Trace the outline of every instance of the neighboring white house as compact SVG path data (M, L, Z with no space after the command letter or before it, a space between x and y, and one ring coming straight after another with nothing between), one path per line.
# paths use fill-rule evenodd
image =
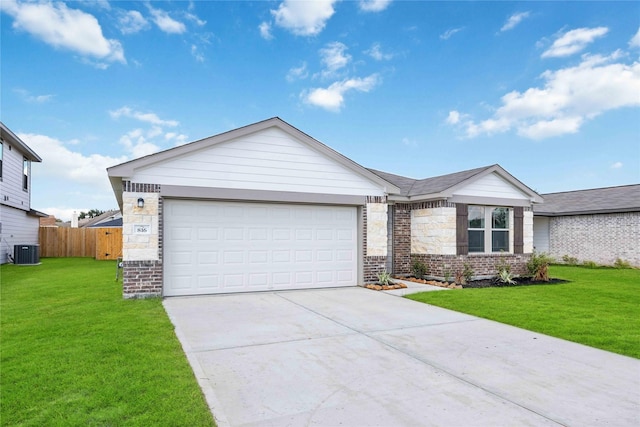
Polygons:
M501 259L511 264L514 273L522 273L533 249L533 204L543 202L541 197L497 165L421 180L366 169L280 119L274 118L108 168L111 183L123 215L123 264L125 297L160 295L165 296L351 286L375 280L377 273L385 270L402 275L410 274L412 258L420 259L429 265L429 275L440 277L462 270L465 263L472 265L478 275L496 274L495 263Z
M547 253L560 262L564 255L575 258L579 261L592 261L605 265L612 265L618 258L640 268L640 185L631 185L544 194L545 204L534 207L534 244L536 251Z
M13 255L15 245L38 245L39 218L47 215L31 209L31 162L42 162L42 159L7 127L0 121L0 263L7 263Z

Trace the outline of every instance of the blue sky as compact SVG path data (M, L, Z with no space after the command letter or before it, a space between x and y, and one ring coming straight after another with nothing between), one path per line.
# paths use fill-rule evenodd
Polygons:
M277 116L362 165L417 179L498 163L527 185L542 193L639 183L640 175L640 2L536 2L274 1L246 2L191 1L135 2L106 0L65 2L1 0L1 113L3 121L43 158L42 164L33 164L32 207L68 220L74 211L117 207L104 169L127 160Z

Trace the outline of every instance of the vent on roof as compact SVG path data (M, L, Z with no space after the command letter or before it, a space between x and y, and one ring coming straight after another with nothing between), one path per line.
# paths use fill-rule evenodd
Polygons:
M25 265L34 265L40 263L39 252L39 245L14 245L14 264Z

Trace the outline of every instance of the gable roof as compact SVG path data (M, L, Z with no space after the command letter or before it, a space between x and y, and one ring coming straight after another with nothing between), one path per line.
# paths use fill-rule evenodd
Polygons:
M122 227L123 223L123 218L121 217L119 218L118 218L103 222L86 226L86 228L105 228L118 227Z
M497 174L524 193L533 201L537 203L542 203L542 197L534 191L515 178L498 164L448 174L419 180L404 177L372 169L368 169L376 174L400 187L401 191L400 195L407 198L412 201L428 199L451 197L456 190L466 185L475 180L492 173Z
M136 159L107 168L108 175L120 206L122 206L122 178L133 176L136 170L146 167L219 144L273 127L275 127L288 134L308 147L325 155L343 166L384 188L386 193L397 193L401 190L394 184L388 181L322 143L277 117L269 119L216 135Z
M534 214L542 216L554 216L625 212L636 212L640 211L640 184L629 185L572 191L544 194L545 204L534 207Z
M92 218L88 218L85 220L79 220L78 228L90 227L120 218L123 217L122 216L119 210L109 210L97 216ZM79 222L82 221L82 223Z
M7 127L4 123L0 122L0 138L4 141L8 142L13 146L17 147L24 155L28 160L35 162L42 162L42 159L25 143Z

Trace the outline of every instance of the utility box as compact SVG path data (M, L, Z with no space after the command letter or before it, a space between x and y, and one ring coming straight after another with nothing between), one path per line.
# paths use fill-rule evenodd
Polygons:
M14 264L21 265L31 265L40 263L39 249L39 245L14 245Z

